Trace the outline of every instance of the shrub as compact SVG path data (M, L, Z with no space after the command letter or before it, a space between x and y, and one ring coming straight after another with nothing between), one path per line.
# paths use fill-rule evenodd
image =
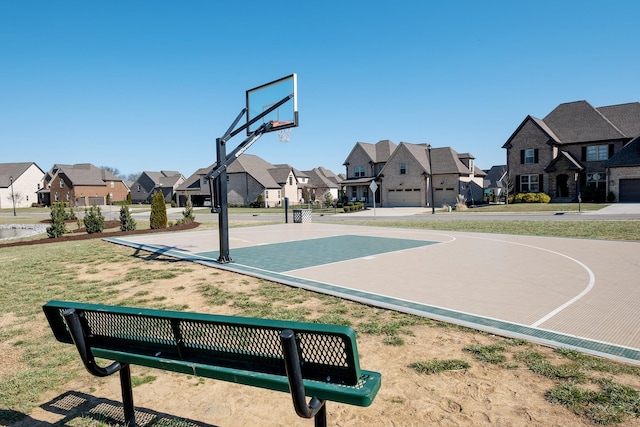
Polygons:
M607 196L607 201L611 203L615 202L616 198L615 193L613 191L609 191L608 195Z
M123 205L120 210L120 231L131 231L136 229L136 221L131 217L131 213L128 205Z
M544 193L519 193L509 197L509 203L548 203L551 201L551 197Z
M193 211L193 206L190 195L187 199L185 208L183 212L181 213L183 214L182 223L192 223L195 219L195 217Z
M105 219L101 212L100 207L96 206L91 206L88 211L85 208L85 215L83 221L85 227L88 234L101 233L104 229L105 223Z
M51 209L51 213L52 225L47 227L46 231L50 239L60 237L67 232L65 221L65 216L66 216L64 204L60 203L54 203Z
M72 207L70 205L67 210L65 212L65 220L76 220L77 218L77 217Z
M160 192L155 192L153 196L151 205L150 222L150 228L154 229L167 228L167 217L165 200L163 194Z

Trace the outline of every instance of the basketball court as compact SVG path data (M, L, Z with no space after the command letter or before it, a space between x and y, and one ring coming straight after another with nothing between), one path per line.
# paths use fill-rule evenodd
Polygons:
M141 235L107 240L112 242L213 267L232 271L372 305L432 318L512 337L519 337L541 343L578 349L589 353L640 364L640 291L637 279L640 275L640 243L589 240L357 226L325 223L290 223L286 224L229 229L230 263L219 263L218 230L209 230Z
M212 213L218 214L218 230L142 235L107 240L135 248L336 296L372 305L441 320L499 334L583 351L640 364L640 289L637 285L640 274L640 247L639 243L452 232L330 224L298 223L229 229L226 168L265 133L276 132L281 141L288 140L291 129L298 126L297 75L292 74L246 91L245 106L226 132L216 139L217 163L207 175L212 202ZM228 141L245 130L247 137L227 155Z

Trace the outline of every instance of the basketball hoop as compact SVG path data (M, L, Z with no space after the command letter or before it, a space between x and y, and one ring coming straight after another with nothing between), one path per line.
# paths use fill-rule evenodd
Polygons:
M291 132L293 128L284 128L286 129L281 129L277 131L278 138L281 143L286 143L290 141L290 138Z

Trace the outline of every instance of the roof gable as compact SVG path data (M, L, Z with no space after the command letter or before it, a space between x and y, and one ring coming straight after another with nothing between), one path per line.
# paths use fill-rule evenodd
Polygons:
M44 173L35 163L31 162L18 162L16 163L0 163L0 187L7 188L10 186L11 182L10 177L13 178L14 182L34 164L44 175Z
M585 101L577 101L568 103L561 104L545 117L543 121L558 137L561 143L570 143L611 140L623 138L626 136L610 122L602 113Z
M381 140L374 144L362 142L357 142L347 158L343 164L347 164L355 151L362 150L373 163L382 163L387 162L396 148L396 144L389 140Z
M551 141L556 143L560 143L560 140L554 132L541 120L537 118L530 115L527 116L513 133L503 145L502 148L509 149L507 148L512 148L512 141L520 132L527 123L532 123L542 132L548 136Z

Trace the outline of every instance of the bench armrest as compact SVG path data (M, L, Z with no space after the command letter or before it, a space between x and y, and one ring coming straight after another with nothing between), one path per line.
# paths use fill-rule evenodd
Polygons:
M286 373L288 379L290 391L292 396L294 407L298 416L305 418L311 418L316 416L320 410L324 409L325 401L312 397L308 404L306 402L306 394L300 364L299 354L294 332L290 329L281 331L280 336L284 357Z
M122 368L122 364L116 361L104 368L97 365L93 353L86 343L84 329L82 325L80 317L74 308L64 310L63 315L64 320L68 328L73 341L80 355L82 362L88 371L95 376L101 377L105 377L117 372Z

